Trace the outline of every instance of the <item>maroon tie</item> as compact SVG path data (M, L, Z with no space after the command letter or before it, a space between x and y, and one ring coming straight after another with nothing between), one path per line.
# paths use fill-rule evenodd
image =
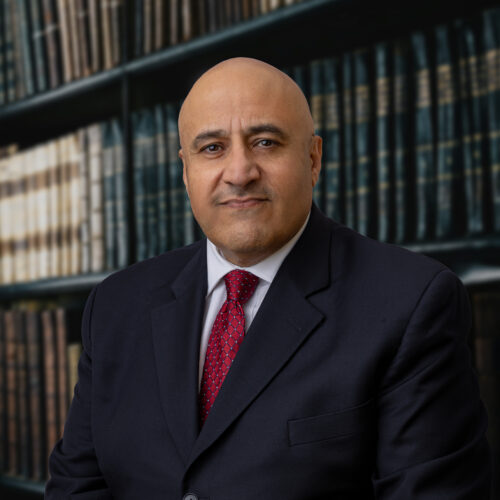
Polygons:
M249 272L237 269L230 272L224 276L226 287L227 297L218 313L213 325L207 348L200 391L200 418L202 426L205 421L239 348L245 333L245 319L243 306L254 293L258 280L256 276Z

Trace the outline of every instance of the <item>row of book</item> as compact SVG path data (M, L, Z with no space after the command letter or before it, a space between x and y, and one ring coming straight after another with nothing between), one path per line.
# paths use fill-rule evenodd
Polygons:
M122 0L100 2L96 0L3 0L0 5L0 105L57 87L76 79L85 77L98 71L110 69L122 61L121 47L122 49Z
M364 234L385 241L406 242L458 237L500 230L500 8L482 11L474 18L438 26L425 32L416 32L403 39L379 43L334 57L289 69L289 73L299 84L309 98L317 133L323 137L323 170L314 197L327 214Z
M129 10L134 48L134 56L138 57L152 52L266 13L281 7L295 3L301 0L136 0L132 1L114 0L100 2L96 0L1 0L0 5L0 106L90 75L117 66L130 57L123 53L125 31L123 9Z
M0 280L3 284L116 269L129 265L128 249L127 182L124 166L122 132L117 120L113 120L92 125L52 141L21 151L0 158Z
M475 291L470 294L473 314L473 329L471 340L474 363L477 372L481 396L486 408L488 416L488 424L487 437L492 451L493 467L493 486L492 499L500 498L500 314L499 310L500 300L500 289Z
M62 434L64 424L77 379L77 365L82 350L80 341L69 342L72 337L78 339L81 319L81 308L66 309L61 307L43 308L34 303L0 311L0 474L40 481L47 477L47 457Z
M135 56L138 57L177 43L187 41L195 37L200 36L220 30L237 23L245 21L283 7L308 0L171 0L167 2L163 0L134 0L134 28Z

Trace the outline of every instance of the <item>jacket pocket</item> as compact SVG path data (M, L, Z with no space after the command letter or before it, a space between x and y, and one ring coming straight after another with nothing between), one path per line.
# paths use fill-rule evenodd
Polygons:
M371 400L364 404L338 412L329 413L303 418L288 420L288 429L289 445L291 446L338 438L349 435L360 433L368 429L372 422L373 401Z

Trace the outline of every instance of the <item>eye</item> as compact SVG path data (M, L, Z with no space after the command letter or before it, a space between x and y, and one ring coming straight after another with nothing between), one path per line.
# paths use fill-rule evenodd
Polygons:
M202 150L202 151L210 153L216 153L220 151L221 150L221 146L217 144L210 144L208 145L203 147Z
M257 141L257 145L267 148L272 146L276 144L276 142L270 139L261 139Z

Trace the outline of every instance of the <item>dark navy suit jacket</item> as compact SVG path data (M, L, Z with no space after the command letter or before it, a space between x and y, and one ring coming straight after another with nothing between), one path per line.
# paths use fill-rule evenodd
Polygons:
M201 432L198 425L198 369L200 337L206 290L206 241L168 252L113 274L92 290L87 302L82 325L83 351L79 367L79 379L62 439L50 457L51 478L46 489L46 499L181 499L188 491L194 498L215 500L416 499L477 500L489 498L490 458L485 438L486 420L465 339L471 324L468 297L459 279L441 263L392 245L379 243L327 218L314 207L307 228L279 270L249 330Z

